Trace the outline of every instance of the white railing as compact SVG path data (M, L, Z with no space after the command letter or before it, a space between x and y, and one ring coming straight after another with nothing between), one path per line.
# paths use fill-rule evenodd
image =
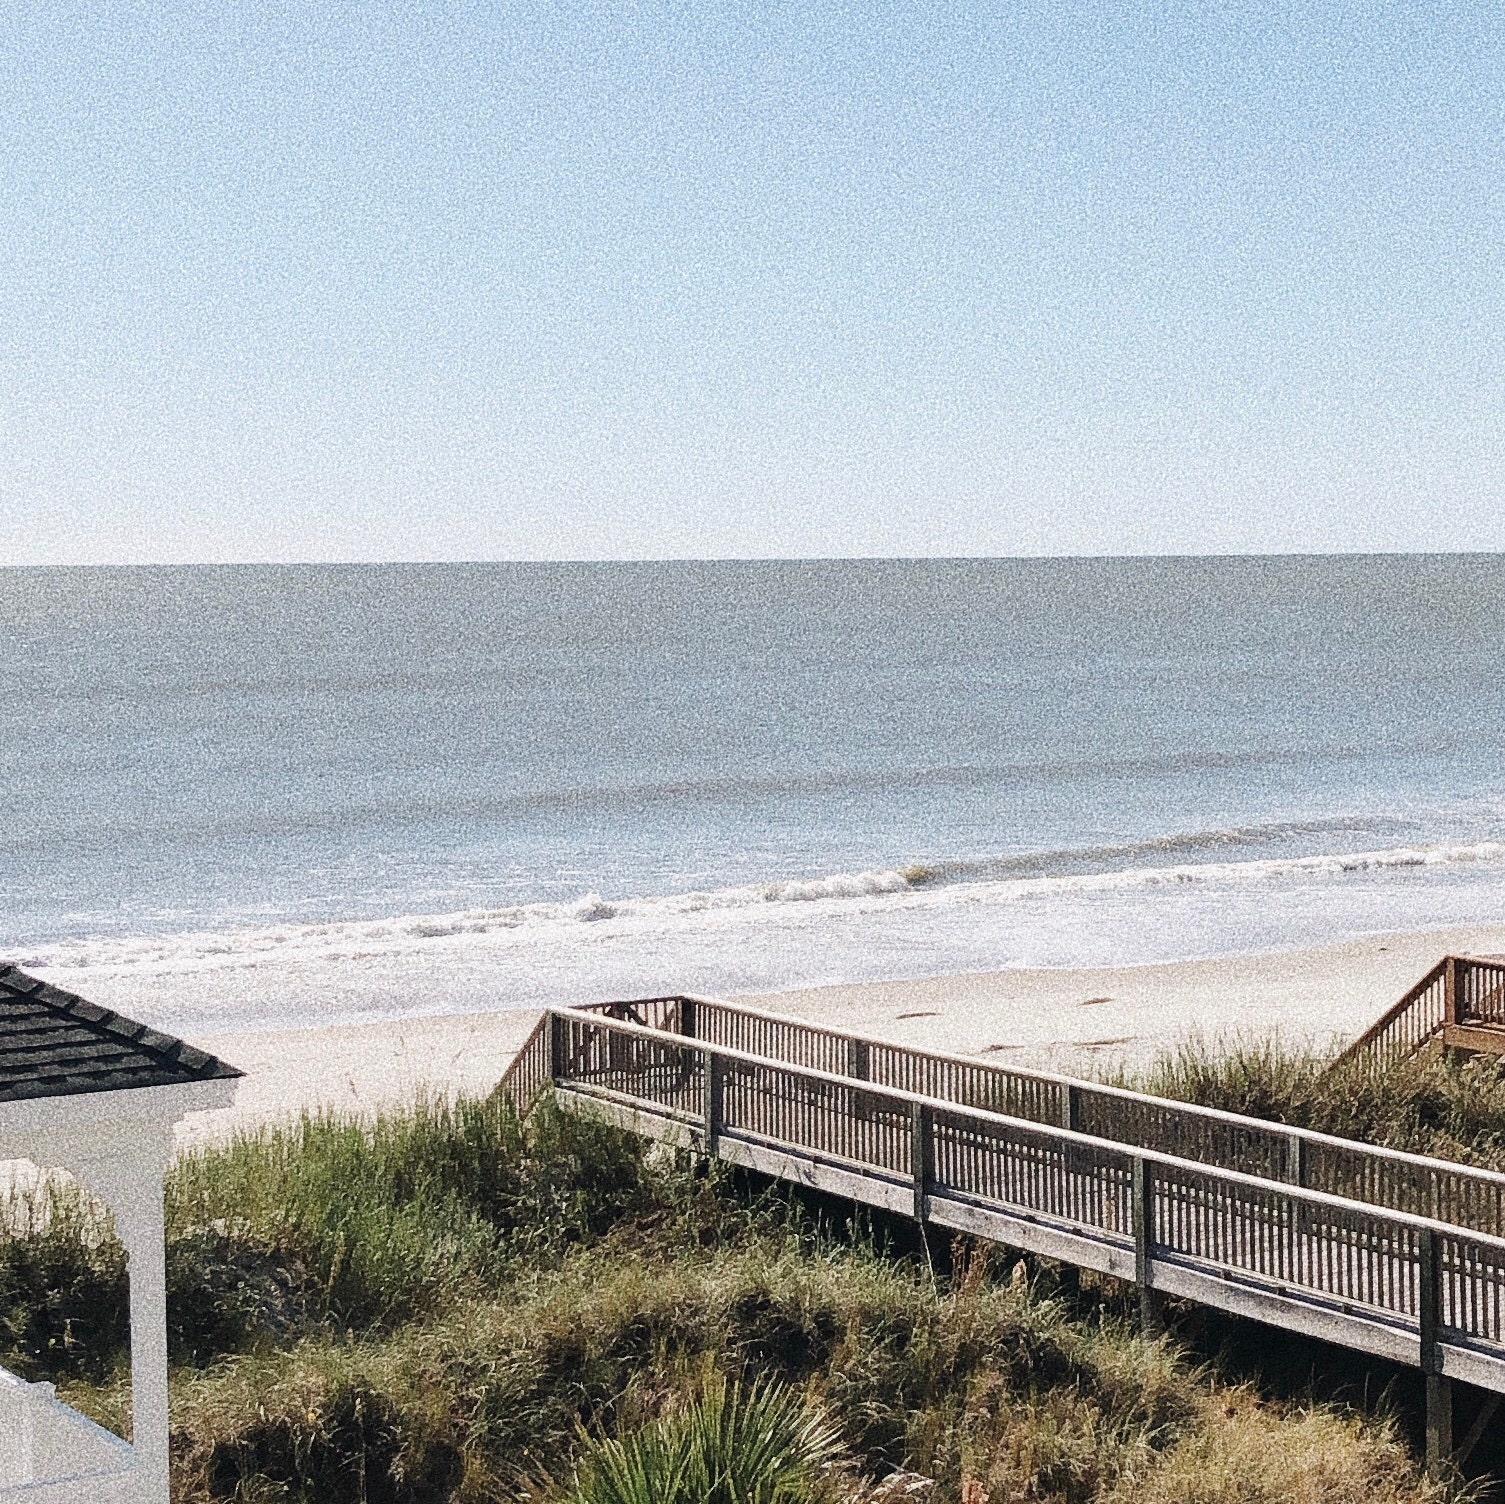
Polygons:
M125 1441L57 1399L52 1384L28 1382L0 1368L0 1500L5 1504L135 1504L140 1495L134 1450Z

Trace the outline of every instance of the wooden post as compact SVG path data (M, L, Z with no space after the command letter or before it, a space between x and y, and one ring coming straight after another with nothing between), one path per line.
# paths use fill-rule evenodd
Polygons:
M1419 1363L1424 1374L1440 1373L1440 1356L1438 1337L1442 1311L1439 1247L1437 1236L1431 1227L1423 1227L1417 1234L1418 1282Z
M915 1102L912 1108L912 1163L913 1185L913 1216L923 1226L928 1216L928 1196L933 1174L933 1114L929 1104Z
M695 999L686 997L680 999L680 1033L687 1038L693 1038L697 1037L698 1012Z
M846 1073L851 1079L867 1081L871 1079L871 1047L868 1041L856 1038L847 1040L846 1051ZM872 1112L871 1100L867 1093L860 1090L853 1090L849 1094L853 1115L857 1120L869 1120Z
M719 1055L708 1050L703 1057L704 1135L705 1153L714 1156L719 1153L719 1139L723 1123L723 1095L724 1073Z
M552 1010L549 1015L549 1068L550 1080L557 1085L564 1079L567 1067L566 1054L566 1019L562 1013Z
M1284 1266L1281 1277L1293 1283L1300 1283L1302 1218L1302 1203L1296 1198L1285 1198L1284 1207L1285 1216L1284 1237Z
M1286 1138L1284 1157L1284 1177L1287 1182L1298 1187L1304 1187L1306 1183L1307 1163L1307 1145L1305 1140L1300 1134L1291 1134Z
M1440 1331L1443 1312L1443 1295L1440 1239L1432 1228L1423 1228L1418 1235L1418 1298L1419 1358L1425 1385L1425 1458L1428 1475L1439 1479L1451 1470L1453 1453L1452 1382L1441 1371Z
M1441 1054L1446 1061L1459 1058L1457 1046L1449 1042L1449 1032L1464 1021L1463 962L1457 956L1447 956L1443 963L1443 1028L1441 1034Z
M871 1080L871 1048L868 1040L853 1038L847 1041L847 1052L846 1074L854 1079Z
M1080 1091L1074 1083L1067 1081L1061 1084L1060 1126L1070 1131L1079 1131L1080 1123Z
M1425 1375L1425 1465L1428 1476L1439 1481L1453 1472L1453 1423L1452 1380L1441 1374L1430 1374Z
M1158 1293L1151 1288L1151 1266L1154 1243L1153 1173L1151 1164L1141 1156L1135 1156L1132 1163L1132 1218L1135 1248L1135 1276L1139 1289L1141 1326L1146 1335L1157 1335L1163 1331L1163 1313Z

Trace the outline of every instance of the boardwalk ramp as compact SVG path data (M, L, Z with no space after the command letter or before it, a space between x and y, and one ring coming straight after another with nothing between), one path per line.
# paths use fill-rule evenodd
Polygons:
M1451 1452L1451 1381L1461 1380L1498 1396L1505 1387L1505 1176L1054 1074L1020 1070L830 1030L714 999L676 996L547 1011L503 1083L524 1110L547 1087L564 1106L588 1110L653 1139L697 1149L758 1172L1138 1283L1150 1320L1161 1295L1177 1296L1423 1370L1427 1378L1430 1458L1437 1464Z

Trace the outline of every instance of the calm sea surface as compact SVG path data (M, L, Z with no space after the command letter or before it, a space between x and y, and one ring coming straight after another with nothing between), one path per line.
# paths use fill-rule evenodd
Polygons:
M243 972L275 962L279 976L421 966L431 984L368 997L368 1012L413 1009L686 986L726 989L1018 965L1159 959L1279 946L1386 928L1505 917L1505 559L1456 557L1197 561L1007 561L0 570L0 689L8 714L0 749L0 954L67 974Z

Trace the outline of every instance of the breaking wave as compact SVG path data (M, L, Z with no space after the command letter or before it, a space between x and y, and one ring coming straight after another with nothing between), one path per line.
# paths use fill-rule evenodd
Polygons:
M1164 857L1254 846L1281 838L1374 829L1374 823L1337 820L1197 832L1120 845L943 861L661 895L609 898L593 892L568 902L527 904L385 918L249 925L152 936L93 938L38 947L16 960L37 968L172 971L255 965L282 958L372 959L431 946L587 943L615 935L643 937L700 926L732 927L877 910L894 904L915 908L1024 903L1160 889L1224 887L1234 889L1292 881L1325 882L1370 873L1505 865L1505 841L1398 845L1377 849L1224 861L1165 862Z

